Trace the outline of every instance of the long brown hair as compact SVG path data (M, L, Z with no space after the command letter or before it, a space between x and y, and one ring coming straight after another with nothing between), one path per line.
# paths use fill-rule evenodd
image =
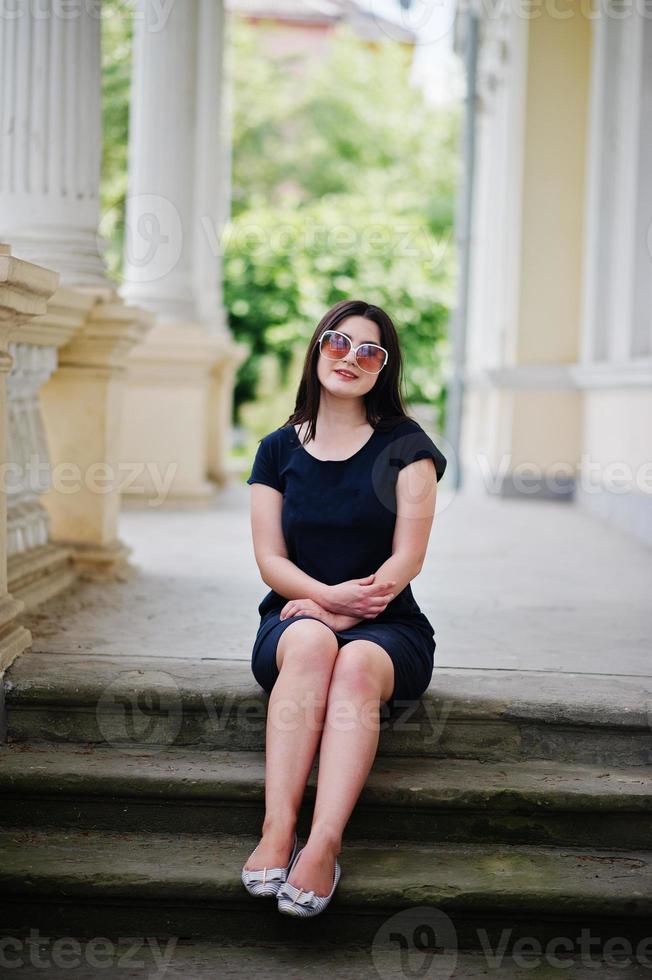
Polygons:
M324 330L335 329L340 322L351 316L360 316L377 324L380 330L380 343L388 352L387 362L380 372L375 384L364 396L367 420L372 427L386 432L409 417L405 410L400 389L403 383L403 367L398 335L390 316L380 308L360 300L342 300L330 308L324 315L317 326L308 345L301 378L298 388L294 410L282 427L308 422L305 443L315 438L317 417L320 400L321 384L317 372L317 364L319 355L318 340Z

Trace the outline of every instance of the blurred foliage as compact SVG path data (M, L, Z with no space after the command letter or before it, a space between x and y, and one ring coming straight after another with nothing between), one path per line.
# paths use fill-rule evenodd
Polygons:
M343 24L334 32L328 57L314 65L296 56L272 59L260 52L261 31L236 18L231 23L234 104L233 125L232 219L224 234L224 298L235 337L249 344L250 354L240 369L235 390L236 414L253 399L278 399L281 384L289 412L298 381L296 347L302 350L325 309L342 298L360 298L385 308L396 324L404 354L406 401L430 402L442 411L441 361L447 354L446 330L454 277L453 216L458 159L457 148L459 115L456 109L434 109L409 82L411 51L398 44L366 45ZM278 361L278 372L262 370L270 355ZM262 414L263 431L270 413Z
M236 403L242 404L261 394L258 387L259 359L274 351L281 368L272 388L297 383L288 370L298 346L304 352L307 341L326 308L346 297L362 298L389 311L397 328L404 357L405 383L403 393L408 401L441 402L440 365L451 293L452 243L450 237L433 237L423 215L389 217L382 198L374 200L370 194L333 194L289 212L265 207L242 213L229 227L225 243L224 290L234 336L250 344L251 354L241 367L236 387Z
M125 202L127 191L127 167L129 116L129 100L132 60L133 6L123 0L102 0L102 114L103 136L100 233L107 243L105 255L109 274L116 282L120 281L123 259Z
M332 194L372 193L383 196L387 208L398 214L413 212L424 215L433 233L446 233L452 224L457 167L458 112L432 108L409 82L411 50L391 41L375 47L361 42L344 23L333 33L331 50L323 63L296 65L296 56L273 60L261 53L257 29L235 17L231 28L234 96L232 213L235 218L243 211L264 206L291 207Z

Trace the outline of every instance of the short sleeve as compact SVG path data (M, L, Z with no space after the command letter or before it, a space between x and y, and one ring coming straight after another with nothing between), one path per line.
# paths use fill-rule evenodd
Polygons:
M412 420L399 427L396 435L392 442L391 463L400 470L414 461L425 458L431 458L435 466L437 482L441 481L447 466L447 460L430 437L420 425Z
M260 483L267 485L283 493L283 490L279 470L277 447L273 432L262 438L258 447L250 475L247 480L247 484Z

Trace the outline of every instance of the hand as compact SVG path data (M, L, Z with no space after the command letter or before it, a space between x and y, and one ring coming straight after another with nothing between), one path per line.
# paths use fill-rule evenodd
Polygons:
M382 582L375 583L375 572L365 578L349 580L332 586L327 586L324 601L324 607L334 613L359 619L374 618L382 612L394 597L394 592L390 591L396 584L396 580L386 580Z
M282 609L280 615L281 621L296 615L307 614L316 617L335 630L345 630L361 622L360 617L355 617L333 613L327 610L311 599L292 599Z
M340 629L345 628L337 622L344 617L340 617L324 608L312 599L307 598L303 599L295 599L289 600L281 610L280 615L280 621L298 615L308 615L316 617L325 623L333 629Z

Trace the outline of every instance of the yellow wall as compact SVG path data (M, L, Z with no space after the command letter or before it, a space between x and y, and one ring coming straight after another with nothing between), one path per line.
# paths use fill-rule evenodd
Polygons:
M550 9L548 5L532 8L542 15L532 18L529 24L522 209L522 270L519 294L519 322L515 348L515 363L546 363L573 362L578 358L582 269L582 240L590 70L591 24L579 4L560 5ZM571 12L571 17L553 16L556 10Z

